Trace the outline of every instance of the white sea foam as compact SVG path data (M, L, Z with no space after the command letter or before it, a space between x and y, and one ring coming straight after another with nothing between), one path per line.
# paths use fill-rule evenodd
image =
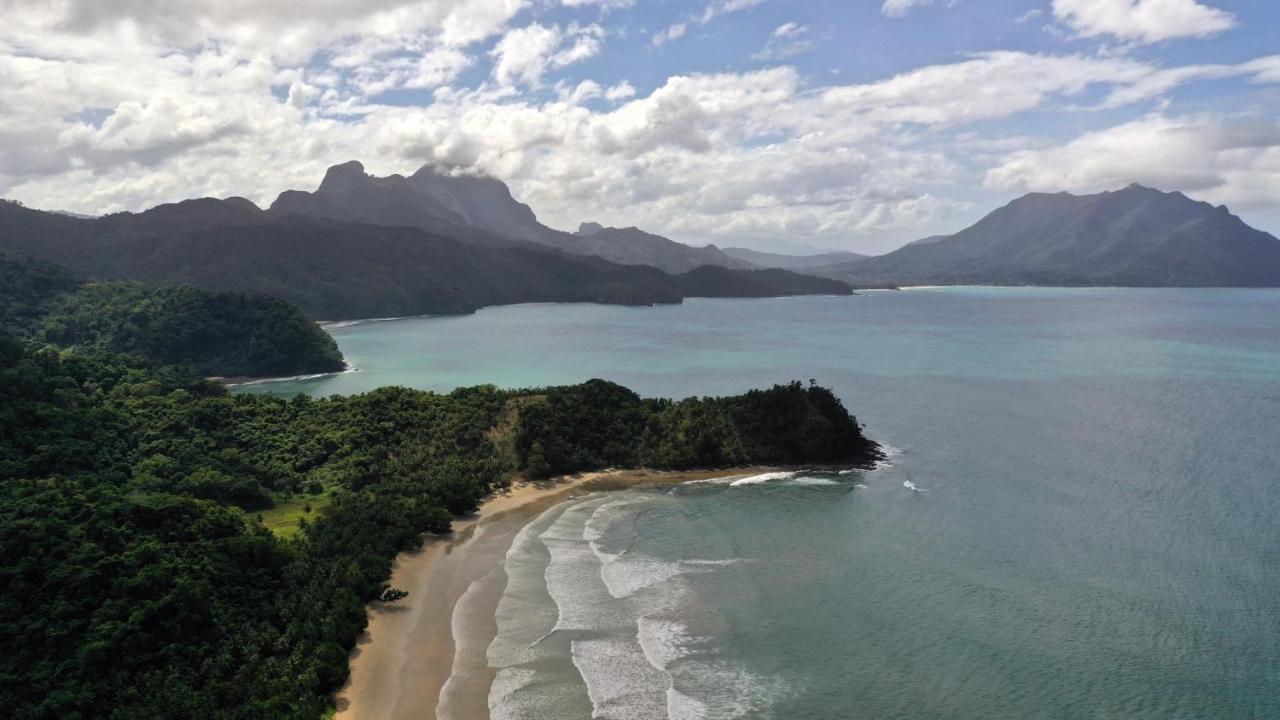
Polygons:
M680 621L664 618L640 616L637 625L637 640L647 659L654 668L666 670L679 661L689 657L696 651L692 647L702 639L695 636L689 631L688 626Z
M703 720L713 717L707 704L672 687L667 691L667 717L671 720Z
M626 598L643 589L671 580L690 570L681 567L681 563L632 554L613 562L605 564L600 570L601 577L611 595L615 598Z
M628 551L629 543L609 542L608 531L623 525L629 537L633 537L634 523L643 507L654 504L655 500L653 496L628 495L624 494L597 507L584 526L583 536L602 563L611 562ZM622 547L614 547L620 543Z
M903 486L909 490L915 493L920 493L927 492L927 489L920 487L910 480L904 480Z
M538 639L548 635L559 619L559 610L546 588L545 571L551 555L540 537L574 502L569 501L554 506L520 530L508 551L504 567L508 581L495 616L499 631L487 649L488 665L496 671L488 699L490 715L494 720L511 720L562 715L582 698L582 679L568 658L568 643L553 641L539 644Z
M590 637L572 641L571 650L574 664L586 682L593 708L592 718L624 720L667 720L666 691L669 686L669 678L665 673L653 667L635 638L611 635L606 637Z
M558 619L558 609L547 592L544 573L549 560L549 553L539 536L563 511L568 504L564 503L551 508L520 530L506 554L504 566L507 582L495 614L498 631L487 650L488 663L493 667L507 667L535 661L544 656L550 650L536 648L536 640L551 631Z
M468 710L465 706L469 698L466 689L468 685L474 686L477 682L476 672L486 667L487 647L476 641L475 627L485 622L484 610L480 606L479 597L505 584L505 576L498 567L472 582L458 600L451 617L451 627L455 650L451 672L440 692L436 709L436 717L440 720L451 720L475 714L474 710Z
M553 631L602 631L624 627L633 621L623 614L607 612L612 597L600 576L601 563L583 537L586 522L599 503L580 503L567 510L539 536L550 553L550 561L545 570L546 589L557 606L558 618Z
M838 481L827 478L814 477L808 476L799 476L791 480L791 484L811 486L831 486L840 484Z
M499 635L490 646L490 662L498 672L490 693L491 716L500 719L567 716L564 709L582 701L584 684L592 718L655 720L754 717L768 711L778 687L771 679L754 677L719 655L718 640L730 627L697 578L731 571L729 567L749 560L715 557L715 537L707 537L710 558L667 557L671 552L684 553L661 542L640 542L637 525L650 511L660 513L644 523L689 523L679 500L660 494L624 493L572 503L556 516L545 516L521 533L508 556L509 587L500 604L500 614L537 606L549 598L555 616L517 628L513 617L499 623ZM772 473L755 482L795 480L800 473ZM504 655L517 663L494 662ZM517 638L532 644L514 648ZM676 512L662 514L666 505Z
M728 484L732 487L738 487L748 485L761 484L773 481L791 479L798 474L794 472L780 471L782 472L771 472L754 475L733 480Z
M683 559L679 561L682 564L696 567L719 566L725 566L753 562L753 558L728 558L726 559Z
M226 383L226 387L235 387L250 386L285 382L302 381L335 376L357 372L360 370L357 367L349 365L342 370L333 372L306 374L291 376L287 376L256 378L242 382L230 383Z
M433 317L430 315L412 315L410 316L401 316L374 318L359 319L353 320L325 322L319 323L320 327L326 330L345 328L367 324L380 323L400 320Z
M592 718L665 719L665 696L667 677L649 664L635 636L637 616L631 604L618 598L631 590L623 581L612 591L605 582L604 564L592 549L587 537L601 538L610 531L599 518L623 513L617 506L597 516L606 500L582 503L568 509L539 535L551 555L545 571L546 589L557 606L558 618L553 632L557 638L569 638L569 657L584 683L592 705ZM634 567L644 562L625 558L608 563L611 568ZM593 516L598 520L591 530L587 526Z
M876 462L872 469L879 470L895 466L894 458L902 454L903 451L899 448L886 444L881 444L881 449L883 456L880 460Z

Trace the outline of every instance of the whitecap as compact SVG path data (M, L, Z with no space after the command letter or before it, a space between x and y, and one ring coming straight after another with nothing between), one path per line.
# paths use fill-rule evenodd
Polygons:
M602 566L600 572L601 577L611 596L619 599L629 597L641 590L673 579L688 571L682 568L680 562L668 561L642 555L629 555Z
M791 480L790 484L806 486L828 486L841 485L838 481L827 478L814 477L808 476L800 476Z
M728 484L732 487L738 487L748 485L761 484L773 481L791 479L798 474L794 472L780 471L782 472L771 472L748 476L733 480Z

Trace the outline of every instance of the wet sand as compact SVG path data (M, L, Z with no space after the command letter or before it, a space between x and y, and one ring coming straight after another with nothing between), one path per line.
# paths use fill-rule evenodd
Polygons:
M582 474L545 483L524 483L486 500L476 515L455 521L452 536L428 540L420 550L399 555L394 565L390 585L409 592L409 596L395 603L374 603L369 610L369 623L351 655L351 676L336 698L338 720L418 720L445 717L483 720L488 717L488 690L494 676L486 662L486 651L497 630L494 615L506 583L503 560L516 534L532 518L571 495L648 484L658 484L765 471L761 467L726 470L681 472L615 471ZM454 617L459 600L465 593L469 596ZM455 648L455 623L460 645Z

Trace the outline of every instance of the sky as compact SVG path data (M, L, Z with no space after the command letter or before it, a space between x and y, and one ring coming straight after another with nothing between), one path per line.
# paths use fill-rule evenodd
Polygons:
M582 221L643 228L681 241L796 251L820 247L878 254L920 237L956 231L1027 191L1097 193L1137 182L1228 207L1254 226L1280 236L1280 2L1261 0L434 0L0 0L0 195L34 207L94 214L146 208L191 197L244 196L265 207L285 189L314 189L329 165L356 159L373 175L408 174L428 163L446 172L497 176L549 226L574 230Z

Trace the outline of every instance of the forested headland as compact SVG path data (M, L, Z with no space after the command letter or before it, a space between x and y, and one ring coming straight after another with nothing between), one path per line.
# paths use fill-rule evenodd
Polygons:
M71 350L0 337L0 641L0 700L13 718L318 718L348 673L347 657L366 621L365 604L383 595L394 555L419 544L425 533L447 533L453 516L473 510L484 495L520 472L534 476L619 465L677 468L747 463L868 462L878 453L840 402L823 388L795 383L731 398L647 401L612 383L593 381L577 386L516 392L482 386L441 394L398 388L324 399L234 395L178 366L156 366L136 356L98 352L96 342ZM294 526L271 532L270 519L285 505L297 512ZM7 307L5 317L46 317L46 310Z
M341 371L345 365L333 339L291 304L275 298L186 287L156 287L133 282L88 282L64 268L34 260L0 256L0 332L42 343L85 351L123 353L161 366L172 366L203 375L238 376L282 376Z

